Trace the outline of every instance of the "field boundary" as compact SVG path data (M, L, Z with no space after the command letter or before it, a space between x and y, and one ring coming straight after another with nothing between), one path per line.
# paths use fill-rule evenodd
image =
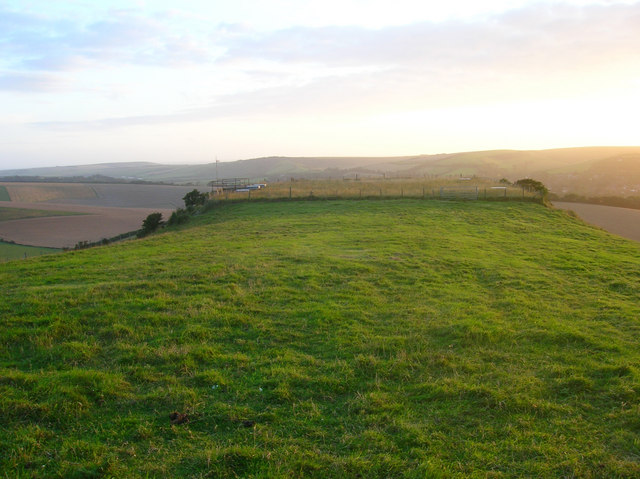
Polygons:
M222 200L244 199L248 200L267 199L362 199L387 198L391 199L402 198L458 200L510 200L533 199L543 201L543 197L539 192L529 190L524 187L487 180L480 180L472 182L434 180L430 181L400 181L384 180L374 181L298 180L272 183L258 189L223 190L211 191L210 197Z
M262 197L256 198L250 195L243 197L231 197L227 199L214 197L207 201L200 211L204 212L217 205L231 204L253 202L269 203L305 201L385 201L404 200L425 201L448 202L465 202L469 200L462 198L452 198L436 196L423 198L410 196L365 196L359 197L337 196L309 196L293 197L289 198L285 197ZM511 197L507 198L501 197L492 197L484 198L480 195L473 201L482 202L498 202L535 203L547 206L547 202L543 199L539 197Z

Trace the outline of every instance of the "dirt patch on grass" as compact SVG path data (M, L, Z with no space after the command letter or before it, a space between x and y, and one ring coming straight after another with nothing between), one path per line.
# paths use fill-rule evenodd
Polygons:
M95 207L66 204L54 204L11 202L2 206L9 207L81 213L85 214L74 216L58 216L24 219L0 222L0 238L25 245L59 248L71 248L81 241L95 242L140 228L144 219L152 212L161 212L165 221L172 213L171 209Z
M640 242L640 210L608 206L567 202L554 202L553 205L557 208L574 211L581 218L588 223L598 226L614 234Z

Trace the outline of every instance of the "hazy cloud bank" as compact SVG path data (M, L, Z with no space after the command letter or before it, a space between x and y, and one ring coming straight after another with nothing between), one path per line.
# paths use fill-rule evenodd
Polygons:
M121 116L106 117L97 109L78 121L35 121L39 127L96 129L225 118L260 118L303 115L360 115L505 102L588 94L601 88L613 88L635 79L620 72L638 63L640 51L640 3L574 6L555 3L539 3L470 21L454 20L417 23L373 29L355 26L293 27L270 31L258 30L243 25L219 23L178 10L148 17L135 9L113 10L99 18L59 18L37 14L23 14L4 8L0 10L0 90L28 93L77 90L109 90L116 74L130 96L159 87L135 74L132 69L154 69L162 76L173 76L188 97L187 83L197 83L202 103L161 109L159 113L141 114L124 110ZM90 84L80 78L80 73L93 74ZM99 73L108 69L113 77Z

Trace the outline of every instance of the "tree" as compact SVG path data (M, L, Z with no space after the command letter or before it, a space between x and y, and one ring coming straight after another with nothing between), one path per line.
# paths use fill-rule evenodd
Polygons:
M535 191L540 193L543 198L545 198L548 192L548 190L545 185L541 182L530 178L521 179L516 181L514 185L521 187L529 191Z
M204 205L207 199L207 194L199 192L196 188L190 192L186 194L183 198L186 208L191 211L197 206Z
M156 230L162 223L162 213L156 212L148 215L146 219L142 222L142 234L145 235L150 233Z

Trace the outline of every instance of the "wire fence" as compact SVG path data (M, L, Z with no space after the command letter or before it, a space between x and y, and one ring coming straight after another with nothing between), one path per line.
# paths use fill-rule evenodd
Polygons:
M426 181L414 181L402 180L298 180L270 183L265 187L239 191L213 191L211 197L216 200L265 200L288 199L351 199L404 198L450 200L523 200L534 201L542 199L541 193L517 186L502 184L487 180L467 181L436 180Z

